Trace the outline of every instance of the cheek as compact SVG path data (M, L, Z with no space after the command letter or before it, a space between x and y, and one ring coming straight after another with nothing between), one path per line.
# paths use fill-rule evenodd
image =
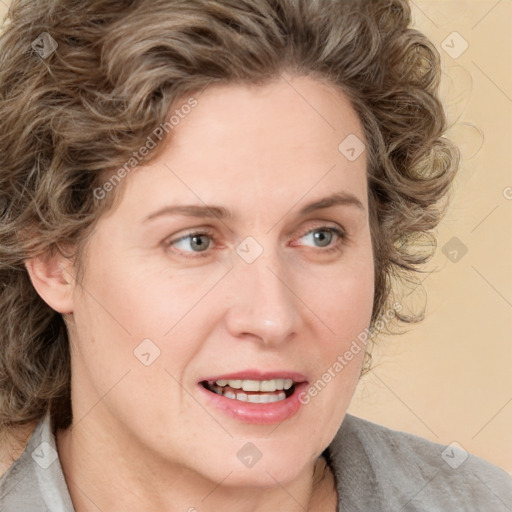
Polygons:
M209 266L207 272L198 268L176 269L156 257L153 261L149 258L135 257L124 259L122 265L106 265L97 261L94 274L90 275L87 285L93 290L99 307L95 307L95 313L106 318L108 324L117 324L120 336L125 336L128 331L134 339L148 337L163 338L170 335L177 326L187 321L190 312L196 307L227 272L226 267L220 264Z
M373 307L374 287L374 268L370 242L358 251L351 253L336 266L321 268L313 274L309 272L301 285L304 300L316 314L325 324L331 334L337 341L336 345L344 344L369 326Z
M315 306L315 310L329 329L318 327L325 335L315 336L317 343L315 349L309 346L309 355L314 367L312 373L316 376L300 397L309 418L313 418L310 427L311 431L310 436L317 439L319 446L326 446L334 437L346 413L360 378L366 347L366 337L371 319L373 299L373 281L371 273L365 274L366 270L356 278L352 277L339 280L336 285L330 285L324 293L318 295L319 300Z
M83 279L84 291L76 293L74 317L78 340L77 347L83 364L89 373L95 373L100 388L107 388L127 370L138 372L145 370L143 384L160 390L159 380L164 380L168 388L170 376L163 370L168 371L179 380L188 363L201 348L202 343L207 337L213 323L207 319L212 312L212 303L205 299L209 292L227 271L221 264L211 268L208 273L195 271L181 272L162 266L148 265L147 261L125 258L123 262L114 252L103 249L95 252L105 257L90 262L90 271ZM209 311L203 308L205 302L209 303ZM143 365L150 362L149 368Z
M304 395L303 402L314 411L313 417L324 418L326 427L325 438L334 433L345 413L358 383L364 359L367 336L372 314L374 290L374 270L370 243L335 268L326 269L309 276L302 284L303 296L315 315L322 322L317 322L317 331L314 337L317 341L314 351L314 367L313 372L316 378Z

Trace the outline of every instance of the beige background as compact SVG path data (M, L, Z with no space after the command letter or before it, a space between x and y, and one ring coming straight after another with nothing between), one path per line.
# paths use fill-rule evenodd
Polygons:
M442 54L444 70L443 94L452 125L449 135L461 145L463 159L460 173L455 184L454 199L439 232L439 250L429 268L436 269L423 284L424 294L417 288L411 297L420 302L428 298L426 320L402 336L379 340L374 352L374 370L361 381L349 412L396 429L411 432L446 445L455 441L467 450L502 467L512 474L512 177L511 169L512 97L512 40L512 2L508 0L418 0L413 3L415 26L430 37ZM8 1L0 0L0 15L4 14ZM461 243L468 249L462 257Z
M375 369L362 380L349 412L394 428L414 433L445 445L455 441L470 452L485 458L512 473L512 175L511 171L512 121L512 1L419 0L413 3L416 27L430 37L442 55L445 77L442 91L452 124L449 135L460 144L463 159L450 208L439 230L438 252L428 267L437 270L422 284L427 300L427 319L403 336L379 340L374 353ZM451 35L456 30L468 44L467 50L455 59L443 50L445 46L452 55L463 50L463 41ZM450 241L456 236L467 248L465 256ZM441 250L447 244L447 253L456 249L458 261L450 261ZM418 288L414 293L420 303L425 297Z

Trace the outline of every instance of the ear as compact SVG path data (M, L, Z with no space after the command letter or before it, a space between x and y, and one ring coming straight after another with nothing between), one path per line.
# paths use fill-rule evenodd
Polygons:
M74 280L72 270L72 264L70 259L66 258L57 250L25 261L25 266L28 272L32 284L39 295L52 309L62 314L73 313L73 299Z

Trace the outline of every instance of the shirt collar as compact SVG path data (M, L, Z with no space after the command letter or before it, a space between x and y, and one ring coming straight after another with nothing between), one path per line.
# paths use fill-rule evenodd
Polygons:
M52 430L51 416L49 412L37 426L33 433L25 450L26 457L24 463L32 465L37 481L42 499L51 512L74 512L74 510L62 469L58 453L56 442L56 438Z

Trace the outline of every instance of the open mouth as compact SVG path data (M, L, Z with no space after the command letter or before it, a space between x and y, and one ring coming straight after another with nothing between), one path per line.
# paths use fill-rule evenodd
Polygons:
M229 399L258 404L277 402L282 401L291 396L295 393L296 384L292 379L284 378L286 379L276 378L277 379L259 380L230 380L202 381L201 385L210 392L220 395Z

